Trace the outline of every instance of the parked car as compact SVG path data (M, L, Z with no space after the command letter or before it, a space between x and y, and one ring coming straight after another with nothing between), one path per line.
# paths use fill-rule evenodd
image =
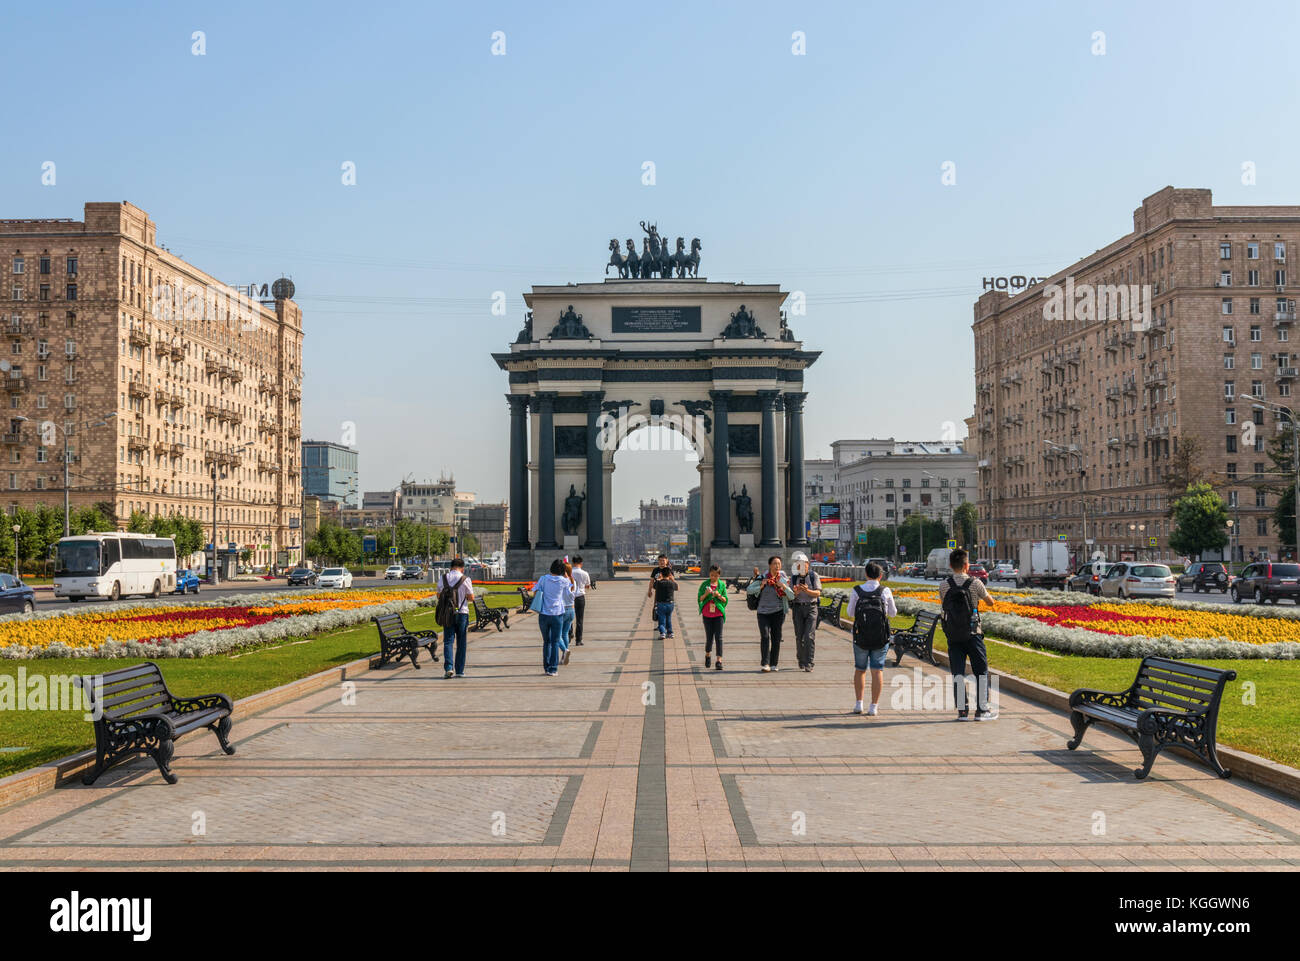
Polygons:
M334 567L336 568L325 568L321 571L318 581L318 586L325 588L331 588L348 589L352 587L352 573L345 568Z
M316 585L318 578L317 573L311 569L299 567L292 570L287 579L288 586L303 585Z
M1217 589L1224 594L1228 593L1231 578L1222 562L1196 562L1189 565L1184 572L1177 577L1177 590L1190 588L1196 593Z
M1095 595L1100 595L1100 584L1110 569L1112 565L1103 562L1099 567L1090 562L1080 566L1076 572L1066 581L1065 588L1066 592L1086 592Z
M1118 562L1110 569L1100 583L1100 595L1120 598L1141 597L1174 597L1176 593L1176 579L1167 565L1136 562Z
M408 565L402 569L401 579L418 579L422 576L423 572L422 568L418 565Z
M1019 576L1019 572L1015 565L1008 562L1001 562L995 566L989 575L989 580L1018 580Z
M1246 567L1230 586L1230 593L1234 603L1239 603L1244 599L1251 599L1260 604L1271 601L1275 605L1280 598L1288 598L1300 605L1300 565L1293 563L1277 563L1270 561L1259 561Z
M405 568L401 565L391 565L385 570L384 579L402 579Z
M176 589L172 592L177 594L191 593L198 594L200 590L200 580L196 573L189 569L182 569L177 572L176 579Z
M989 577L988 572L984 565L979 563L975 563L968 566L968 574L972 577L976 578L983 583L987 584Z
M6 613L15 612L32 613L35 607L35 595L34 590L12 575L5 573L0 573L0 610Z

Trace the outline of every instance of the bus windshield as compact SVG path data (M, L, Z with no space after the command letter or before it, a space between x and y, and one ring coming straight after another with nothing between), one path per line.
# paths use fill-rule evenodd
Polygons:
M100 572L100 547L96 541L68 541L57 544L57 566L56 577L80 576L97 576Z

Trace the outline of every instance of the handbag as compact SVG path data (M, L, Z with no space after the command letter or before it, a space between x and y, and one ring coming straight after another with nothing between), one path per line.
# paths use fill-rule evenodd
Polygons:
M529 608L533 613L542 614L544 609L544 594L540 587L540 582L535 586L533 598Z

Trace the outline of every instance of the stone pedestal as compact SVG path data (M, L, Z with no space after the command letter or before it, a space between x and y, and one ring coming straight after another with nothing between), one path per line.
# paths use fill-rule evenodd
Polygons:
M702 569L706 571L709 565L717 564L720 568L724 580L737 576L749 576L755 566L761 571L766 573L768 556L780 553L788 569L788 555L781 549L751 546L745 547L710 548Z
M747 549L751 549L755 547L755 535L752 533L738 535L739 547Z
M508 548L506 552L506 580L519 580L532 579L534 575L533 568L533 558L534 552L530 549L514 549Z
M507 580L534 579L549 572L551 563L564 554L555 550L507 550ZM574 548L565 551L570 558L579 553L583 556L583 567L595 581L612 577L612 567L609 549L590 549L578 550L575 543Z
M573 555L578 553L579 545L579 538L575 535L564 535L563 540L563 550L565 555L572 559Z

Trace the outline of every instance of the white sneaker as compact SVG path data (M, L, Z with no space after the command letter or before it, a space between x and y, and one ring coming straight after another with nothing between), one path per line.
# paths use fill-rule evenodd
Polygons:
M767 673L773 670L767 665L765 664L761 666L761 672Z
M770 669L772 673L773 672L776 672L780 669L775 665L772 665Z
M974 715L974 720L978 722L983 721L995 721L998 717L997 712L992 710L982 711L977 710Z
M856 701L852 713L855 714L863 714L863 701Z
M867 716L876 716L878 712L877 708L877 704L873 703L869 705L869 706L866 712Z

